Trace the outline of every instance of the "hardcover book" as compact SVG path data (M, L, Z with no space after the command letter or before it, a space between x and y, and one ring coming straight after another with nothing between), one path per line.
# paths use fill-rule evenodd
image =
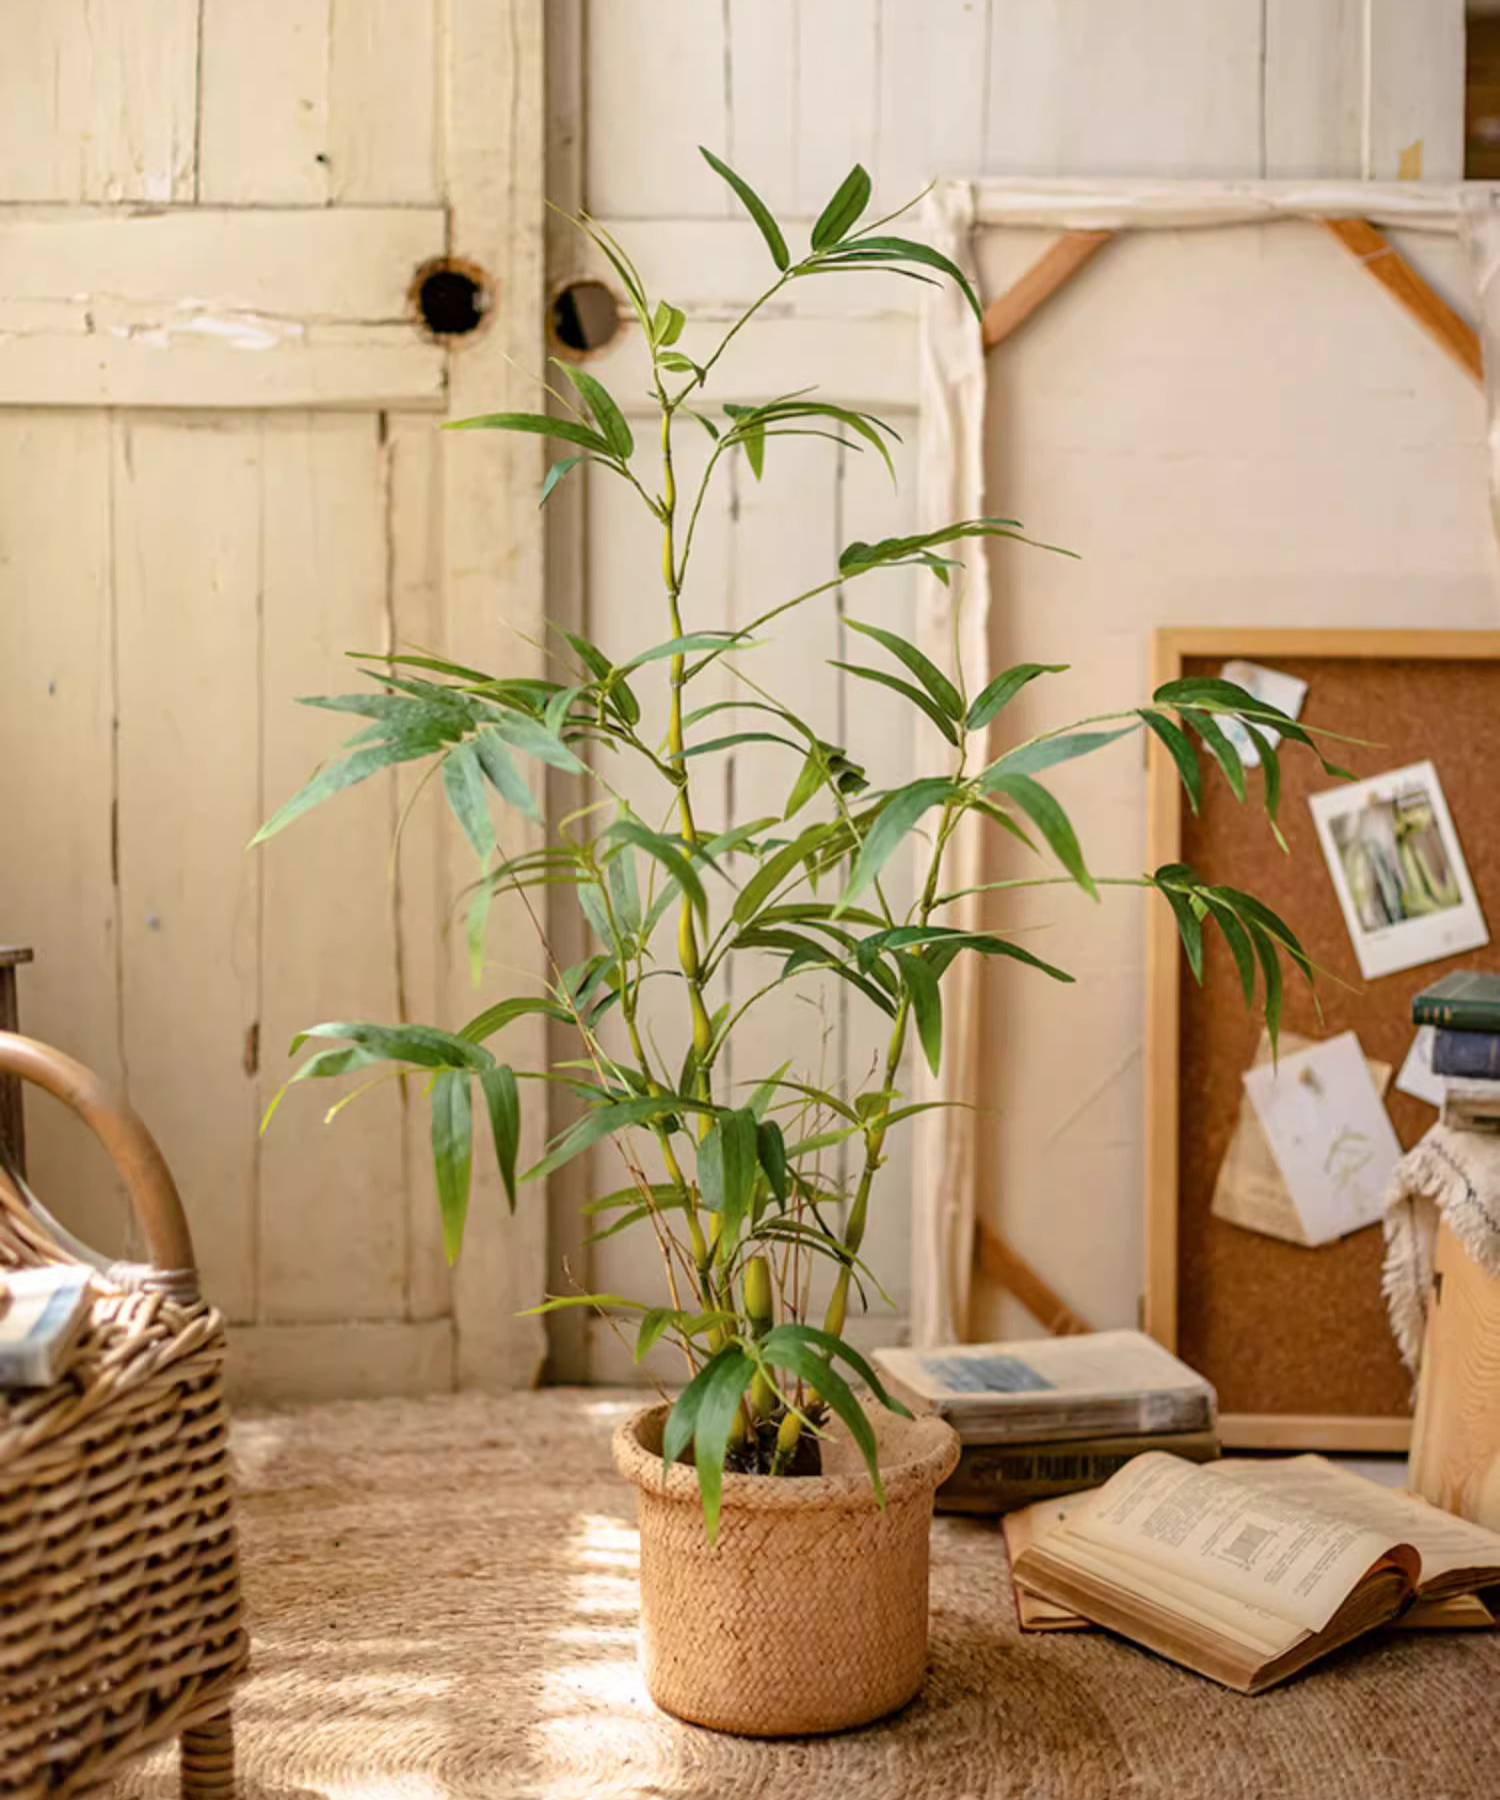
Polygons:
M1500 1081L1500 1031L1485 1031L1449 1028L1437 1028L1434 1035L1432 1067L1435 1074L1447 1077L1474 1078Z
M1442 1125L1457 1131L1490 1133L1500 1129L1500 1081L1454 1078L1444 1078L1444 1095L1440 1116Z
M1450 973L1416 995L1412 1002L1412 1018L1415 1023L1477 1031L1500 1031L1500 975L1474 970L1463 970Z
M1156 1342L1140 1332L1125 1330L1026 1341L941 1347L882 1349L873 1354L885 1379L910 1407L946 1418L966 1444L1026 1444L1130 1434L1210 1431L1216 1423L1216 1397L1209 1383Z
M0 1387L45 1387L58 1378L87 1318L90 1309L89 1270L72 1265L49 1265L37 1268L0 1271Z
M1500 1582L1500 1535L1310 1456L1267 1462L1233 1459L1200 1467L1163 1454L1138 1457L1100 1489L1068 1506L1054 1501L1050 1517L1035 1518L1015 1537L1014 1581L1051 1608L1033 1628L1062 1628L1069 1613L1103 1626L1227 1686L1253 1694L1285 1678L1337 1647L1412 1610L1448 1607Z
M1216 1459L1221 1451L1215 1430L1158 1434L1136 1434L1039 1443L968 1444L963 1450L954 1472L937 1491L935 1502L938 1511L973 1514L1000 1514L1039 1501L1097 1487L1136 1456L1156 1449L1197 1463Z

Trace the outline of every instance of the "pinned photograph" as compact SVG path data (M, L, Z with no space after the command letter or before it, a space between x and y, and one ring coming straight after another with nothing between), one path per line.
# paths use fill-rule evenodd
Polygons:
M1309 797L1311 810L1362 975L1371 979L1486 945L1489 935L1434 764L1426 761Z

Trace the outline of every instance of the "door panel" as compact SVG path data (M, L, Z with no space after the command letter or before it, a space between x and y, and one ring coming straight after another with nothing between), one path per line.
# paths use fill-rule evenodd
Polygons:
M376 8L325 0L18 0L0 76L0 203L0 267L0 819L0 938L36 945L22 980L23 1024L120 1082L160 1139L186 1197L208 1292L235 1320L233 1371L241 1386L280 1396L529 1380L540 1358L541 1326L512 1314L541 1296L544 1210L507 1221L492 1163L478 1146L467 1272L456 1288L440 1255L421 1087L389 1080L324 1126L339 1089L296 1087L263 1136L262 1116L291 1069L290 1036L319 1018L415 1018L453 1025L504 993L534 991L541 951L521 934L477 992L446 923L468 860L413 770L374 779L255 854L245 849L258 824L350 734L338 718L293 699L366 684L343 652L415 645L530 675L540 612L539 446L440 434L441 415L535 404L516 370L540 364L541 0L393 0ZM116 1252L126 1247L117 1192L76 1128L32 1106L32 1184L76 1230ZM450 246L481 265L502 300L473 338L435 343L413 315L413 275ZM545 1130L544 1108L532 1107L522 1154L530 1161ZM391 832L410 813L399 856Z

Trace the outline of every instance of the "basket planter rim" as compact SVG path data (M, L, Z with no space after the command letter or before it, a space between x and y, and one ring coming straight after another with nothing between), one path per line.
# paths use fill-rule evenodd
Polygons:
M888 1505L935 1490L955 1468L961 1450L958 1435L946 1421L928 1414L909 1419L866 1401L865 1408L880 1433L879 1465ZM805 1477L777 1477L725 1472L722 1488L722 1507L725 1512L785 1513L824 1510L878 1511L879 1505L863 1460L854 1471ZM665 1500L700 1505L696 1468L686 1464L664 1465L658 1444L671 1403L658 1403L641 1409L617 1427L611 1446L618 1471L635 1486Z

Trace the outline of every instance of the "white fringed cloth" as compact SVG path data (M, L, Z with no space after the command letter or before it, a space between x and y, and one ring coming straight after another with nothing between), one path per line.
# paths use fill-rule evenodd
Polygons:
M1433 1285L1433 1257L1439 1221L1444 1219L1466 1253L1491 1277L1500 1277L1500 1135L1452 1131L1437 1123L1396 1167L1386 1201L1383 1222L1386 1250L1382 1281L1393 1331L1405 1363L1419 1376L1427 1308Z

